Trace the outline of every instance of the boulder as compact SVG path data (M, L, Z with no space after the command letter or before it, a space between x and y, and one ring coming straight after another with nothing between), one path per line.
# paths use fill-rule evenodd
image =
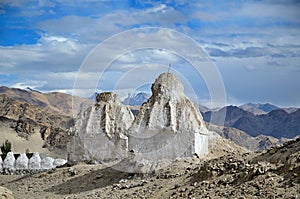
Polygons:
M121 101L118 95L110 92L107 92L98 94L97 98L97 103L93 106L88 107L87 109L81 112L76 120L74 138L68 147L69 154L67 159L71 162L85 161L100 162L107 162L121 159L127 156L128 146L128 139L126 134L134 118L129 108L121 104Z

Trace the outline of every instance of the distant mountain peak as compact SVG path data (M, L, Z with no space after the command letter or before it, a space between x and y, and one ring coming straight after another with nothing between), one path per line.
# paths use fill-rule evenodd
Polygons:
M249 103L245 104L238 107L246 111L251 112L256 115L266 114L270 112L271 111L278 109L280 108L272 104L268 103L263 103L265 104L259 103Z
M136 93L132 95L129 94L128 97L123 100L123 104L133 106L140 106L145 102L148 100L151 95L149 93L143 92L138 92L140 93Z

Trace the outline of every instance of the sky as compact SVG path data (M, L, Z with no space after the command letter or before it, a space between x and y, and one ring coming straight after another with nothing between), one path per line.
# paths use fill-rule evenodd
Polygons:
M183 82L188 96L195 96L199 103L208 106L219 106L218 98L225 98L225 103L237 105L250 102L255 103L272 103L276 105L300 107L300 0L234 0L214 0L210 1L192 0L170 0L166 1L140 0L0 0L0 86L35 89L44 92L58 91L89 98L96 91L118 90L121 95L126 96L128 92L150 91L150 86L159 73L168 71L168 65L171 64L171 72L175 73ZM210 60L199 65L201 60Z

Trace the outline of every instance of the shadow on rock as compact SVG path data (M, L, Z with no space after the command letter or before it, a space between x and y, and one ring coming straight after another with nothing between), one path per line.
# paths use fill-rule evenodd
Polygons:
M74 194L78 193L106 187L114 184L119 182L122 179L126 179L131 174L116 170L112 168L106 168L99 170L95 171L91 171L91 172L82 176L78 176L58 185L57 185L45 190L47 192L53 192L53 193L62 195L69 194Z

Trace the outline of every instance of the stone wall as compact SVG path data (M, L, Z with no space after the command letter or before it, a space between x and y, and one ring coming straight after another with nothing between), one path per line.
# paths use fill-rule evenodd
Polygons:
M13 174L32 173L39 172L51 169L65 165L67 162L67 160L61 159L55 159L50 157L46 157L42 158L40 157L39 153L33 153L32 157L28 158L26 154L22 152L16 159L13 153L14 152L9 152L6 156L4 160L3 161L0 155L0 172L6 174Z

